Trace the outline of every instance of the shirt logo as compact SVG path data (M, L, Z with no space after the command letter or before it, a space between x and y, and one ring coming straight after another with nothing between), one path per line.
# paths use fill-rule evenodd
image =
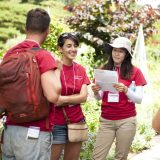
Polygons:
M80 80L84 77L80 76L75 76L74 80L75 79Z

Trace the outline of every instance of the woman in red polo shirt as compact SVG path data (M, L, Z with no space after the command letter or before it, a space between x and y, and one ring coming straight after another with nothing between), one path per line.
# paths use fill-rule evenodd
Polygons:
M102 92L100 86L96 85L96 84L92 86L92 91L93 89L94 94L98 100L102 99L100 125L99 131L97 135L96 142L93 155L93 159L98 160L104 160L107 156L113 142L116 138L116 147L115 160L127 160L128 153L136 132L136 114L135 103L141 103L143 95L143 86L146 85L146 81L140 69L132 65L131 61L132 57L131 48L131 44L130 40L124 37L119 37L114 40L112 44L107 44L107 48L110 55L107 65L104 69L117 71L118 75L118 84L115 84L114 86L118 92L115 93L107 91ZM135 83L136 86L134 88L131 88L131 83Z
M76 59L79 43L79 42L75 34L71 33L65 33L61 34L58 40L58 47L60 52L62 56L62 64L63 62L61 73L61 80L62 88L61 95L55 107L55 111L54 122L55 126L53 130L52 160L59 160L63 149L64 147L64 160L78 160L82 143L83 142L69 142L67 138L67 126L63 110L64 109L68 118L71 124L72 123L76 123L85 121L85 118L82 112L81 106L81 102L82 103L86 101L88 92L87 91L87 85L91 83L90 82L88 78L84 67L74 61L75 57Z

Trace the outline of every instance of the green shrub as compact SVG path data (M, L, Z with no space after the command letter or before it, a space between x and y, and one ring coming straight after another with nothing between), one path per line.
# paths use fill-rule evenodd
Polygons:
M59 55L59 52L57 50L57 41L60 34L62 33L63 29L58 23L52 23L50 26L50 33L47 38L45 42L42 47L45 49L47 49L47 50L52 52L57 55Z
M81 149L80 159L83 160L92 160L93 158L92 159L93 150L96 138L96 136L99 124L100 107L99 102L98 102L94 99L90 97L90 99L82 106L84 114L85 114L87 123L89 130L89 132L88 137L89 135L88 141L84 142L83 141L82 151Z
M105 54L104 45L103 47L104 42L109 42L118 36L124 36L124 35L129 38L134 42L135 39L141 22L142 24L143 22L145 37L146 37L150 36L155 30L154 22L159 18L158 12L157 12L151 7L150 6L140 7L136 5L135 0L126 0L122 3L121 1L115 0L109 0L105 1L93 1L93 3L88 5L86 1L83 1L81 5L75 7L74 15L68 19L68 23L72 29L73 29L80 33L80 37L81 41L95 48L96 54L95 56L96 60L105 60L107 59L107 55Z
M25 31L25 21L27 12L32 8L36 8L34 7L36 6L28 4L26 8L26 5L22 4L20 5L17 1L16 3L11 1L12 2L1 2L0 0L0 30L2 34L1 35L0 42L1 40L4 44L8 39L16 37L21 33L24 33Z

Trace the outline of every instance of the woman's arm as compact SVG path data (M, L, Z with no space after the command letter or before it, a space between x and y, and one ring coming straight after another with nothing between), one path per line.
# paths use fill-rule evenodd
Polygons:
M101 91L97 91L99 92L95 95L94 93L94 97L98 100L101 100L103 96L103 91L99 90Z
M140 104L142 102L143 96L143 86L136 86L136 87L135 91L132 91L129 87L127 93L126 94L129 99L134 103Z
M57 103L55 104L58 106L70 105L74 104L72 105L77 104L79 104L85 102L86 102L88 93L87 86L86 84L83 84L81 88L81 90L79 94L75 94L66 96L60 96Z
M143 94L143 86L136 86L136 87L135 91L133 91L122 83L117 83L119 84L115 84L114 86L118 92L124 92L127 96L133 103L137 103L140 104L142 102Z
M94 96L97 100L101 100L103 95L103 91L101 91L101 87L99 85L95 84L94 83L91 87L94 94Z

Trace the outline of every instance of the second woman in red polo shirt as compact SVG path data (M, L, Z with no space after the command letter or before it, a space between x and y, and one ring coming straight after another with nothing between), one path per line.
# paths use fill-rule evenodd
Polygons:
M68 137L67 132L67 125L63 111L63 107L70 121L70 123L76 123L80 122L85 121L85 118L82 112L81 106L81 102L82 103L86 101L88 92L87 91L87 85L91 83L90 82L88 78L84 67L74 61L75 57L76 59L79 43L79 42L76 35L72 33L65 33L61 34L58 40L58 47L60 52L62 56L62 63L61 78L62 88L61 95L55 107L55 111L54 122L55 126L53 130L52 160L59 160L63 149L64 147L64 160L78 160L81 148L82 142L69 142L67 138Z

